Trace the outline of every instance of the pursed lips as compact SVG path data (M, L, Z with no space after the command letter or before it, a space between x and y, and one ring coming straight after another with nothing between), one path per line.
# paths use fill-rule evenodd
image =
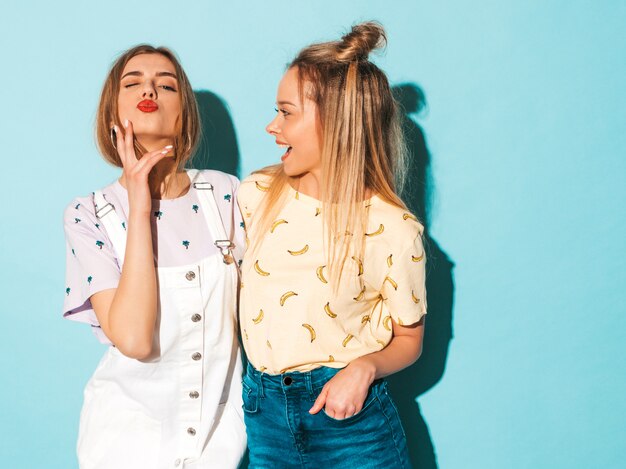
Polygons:
M155 102L151 100L142 100L142 101L138 103L137 107L140 111L145 112L153 112L157 110L158 110L158 104Z

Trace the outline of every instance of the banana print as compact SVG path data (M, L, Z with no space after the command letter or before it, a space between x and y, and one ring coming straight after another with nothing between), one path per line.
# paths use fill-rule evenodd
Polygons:
M327 266L324 265L317 268L316 271L317 278L323 283L327 284L328 282L323 273L323 269Z
M363 273L363 265L362 261L354 256L352 256L352 259L357 263L358 267L358 274L360 277Z
M420 301L420 299L416 297L413 291L411 291L412 299L414 303L418 304Z
M417 262L421 261L424 257L424 253L423 252L420 256L416 257L412 255L411 258L413 262Z
M292 291L289 291L282 295L280 299L280 305L283 307L287 299L293 296L297 296L298 294Z
M328 301L324 307L324 310L327 315L332 318L336 318L337 316L338 315L333 312L332 311L329 306L329 305Z
M253 322L255 325L260 323L263 319L264 317L264 313L262 309L261 309L257 317L255 318L253 318Z
M269 276L270 274L271 273L267 272L260 268L258 259L254 264L254 268L257 273L262 276Z
M293 256L298 256L306 253L309 249L309 245L307 244L301 249L296 251L288 250L288 253Z
M311 344L316 338L316 333L314 329L311 325L305 323L301 325L303 327L309 331L311 339Z
M354 301L361 301L363 298L367 287L363 286L361 292L357 295L358 296L353 298Z
M312 362L334 366L347 360L340 351L348 352L363 347L372 352L384 349L388 344L394 326L403 326L413 321L413 311L421 307L422 288L415 280L422 280L419 276L404 275L405 271L404 265L428 261L418 239L413 249L417 217L412 214L399 209L380 218L375 217L379 209L376 205L369 207L370 222L365 231L359 227L360 232L348 233L345 228L336 231L339 240L349 242L351 246L346 258L351 259L355 264L348 260L347 269L349 273L340 283L338 296L347 302L350 293L356 293L352 302L341 305L335 298L338 292L331 292L328 287L333 276L321 246L310 242L301 223L319 221L327 215L320 203L307 205L300 210L300 218L287 212L279 212L268 226L265 233L271 233L279 254L274 261L266 249L243 264L249 278L244 278L248 312L240 330L242 340L247 347L258 350L259 356L251 356L259 366L265 359L259 357L275 356L268 334L264 345L260 332L281 314L289 314L299 308L304 297L319 298L317 305L311 312L301 317L301 326L306 332L298 328L298 323L292 324L284 323L278 328L283 328L285 334L293 338L289 346L307 351L306 341L307 337L312 347L320 334L320 345L326 341L335 345L326 350L318 350ZM263 295L254 298L252 289L266 290L270 275L275 281L279 272L276 262L284 263L287 269L283 286L273 287L264 294L269 295L269 301L263 301ZM257 200L275 187L262 180L256 183L256 190L250 185L248 189ZM279 368L294 364L277 360L260 368L265 373L278 373ZM339 328L334 331L327 319L319 319L321 314L326 315L335 325L340 326L336 321L348 321L349 328ZM356 238L368 247L367 257L351 243ZM373 274L378 278L375 290L364 282ZM390 301L396 301L395 295L401 294L398 304L385 305L386 299L378 293L388 296ZM305 202L309 198L293 190L290 196ZM401 311L402 298L404 303L417 305L412 309ZM370 248L379 264L370 266ZM291 268L301 270L302 280L294 277ZM277 299L281 307L280 311L273 311L271 306ZM246 220L246 228L255 228L249 216ZM310 291L298 286L299 280L310 287ZM290 236L295 228L303 236ZM251 249L253 244L250 236L245 242ZM262 307L268 308L267 321ZM353 319L343 318L348 311ZM396 308L403 318L396 318ZM379 332L371 337L372 328ZM248 208L244 206L242 212L253 211ZM365 277L366 261L368 273ZM286 250L290 257L284 256ZM253 267L256 274L250 272Z
M255 181L255 185L257 189L263 192L265 192L269 191L270 187L268 185L262 184L257 181Z
M366 233L365 236L370 237L376 236L382 234L384 231L384 225L382 224L380 224L378 229L374 232L370 233Z
M261 366L259 370L262 373L266 371L268 369L265 366Z
M278 219L280 220L276 220L272 225L270 232L273 233L276 228L277 227L282 224L287 224L288 222L289 221L282 219Z
M285 306L285 301L287 301L287 299L293 296L298 296L297 292L289 291L288 292L283 294L280 298L280 304L281 306Z
M398 287L398 285L391 277L387 276L384 281L383 284L386 282L389 282L392 287L397 291Z

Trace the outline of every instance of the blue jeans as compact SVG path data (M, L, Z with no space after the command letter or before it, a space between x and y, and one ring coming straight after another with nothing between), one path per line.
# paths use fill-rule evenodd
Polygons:
M406 440L396 408L388 394L385 380L377 380L371 387L361 411L354 416L341 420L330 417L323 410L313 416L308 412L326 382L340 370L324 367L308 372L295 372L278 375L262 374L249 365L243 380L243 403L245 423L247 428L250 463L250 468L313 468L328 467L333 469L400 468L410 468Z

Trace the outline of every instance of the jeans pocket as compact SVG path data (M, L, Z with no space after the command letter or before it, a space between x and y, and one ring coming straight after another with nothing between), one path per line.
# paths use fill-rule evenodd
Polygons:
M376 407L372 405L377 401L378 397L378 388L379 384L373 384L370 388L367 396L360 411L352 416L342 419L337 419L328 415L323 408L321 412L324 417L335 424L344 425L349 425L360 420L367 415L369 410L373 407Z
M258 402L259 398L257 384L245 375L242 382L242 391L243 409L245 413L256 413L258 410Z

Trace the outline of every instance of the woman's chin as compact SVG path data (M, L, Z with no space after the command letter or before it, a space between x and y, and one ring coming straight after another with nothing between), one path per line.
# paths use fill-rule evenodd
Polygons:
M155 150L160 149L167 145L173 144L176 136L167 132L156 132L150 130L144 131L139 130L134 132L135 137L138 143L139 143L146 148L149 148Z

